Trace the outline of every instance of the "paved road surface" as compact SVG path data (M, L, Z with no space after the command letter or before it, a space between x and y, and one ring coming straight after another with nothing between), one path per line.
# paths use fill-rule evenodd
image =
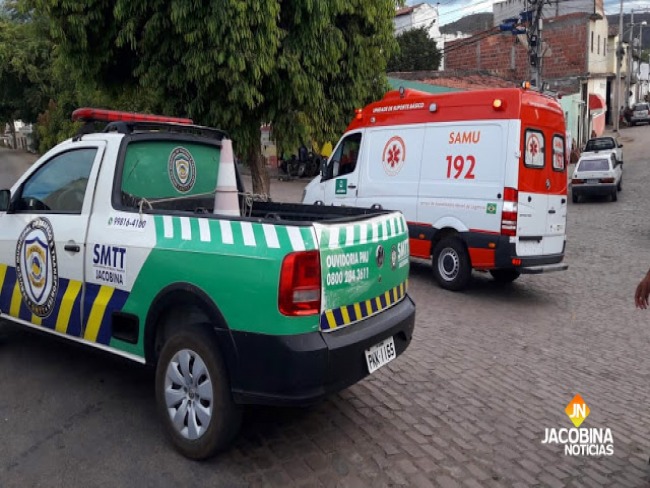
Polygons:
M243 430L232 449L207 463L190 462L175 453L165 439L155 414L152 373L130 363L33 333L11 329L0 349L0 485L7 486L89 487L94 486L206 486L479 487L648 486L648 458L650 454L650 311L635 311L632 298L635 285L650 266L650 162L647 149L650 126L625 129L625 172L623 190L616 204L602 199L569 206L568 272L522 277L510 286L499 286L478 273L466 293L443 291L433 283L429 265L413 264L409 289L418 304L414 342L402 357L354 386L310 409L247 408ZM562 446L541 444L547 428L572 428L564 409L576 393L581 394L591 410L582 427L611 428L615 453L608 457L565 457ZM299 184L278 182L273 191L301 193Z

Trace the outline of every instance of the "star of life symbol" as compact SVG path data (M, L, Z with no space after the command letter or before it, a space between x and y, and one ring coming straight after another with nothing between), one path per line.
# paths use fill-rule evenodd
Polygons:
M406 149L405 144L402 138L398 136L395 136L390 138L384 147L382 155L382 163L384 170L389 176L393 176L397 175L405 163L406 157Z
M528 133L526 137L526 148L525 161L526 165L538 167L542 167L544 164L544 156L543 145L540 139L541 134L534 133Z

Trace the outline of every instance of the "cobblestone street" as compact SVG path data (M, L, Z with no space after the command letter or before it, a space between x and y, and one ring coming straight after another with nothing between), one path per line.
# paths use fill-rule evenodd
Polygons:
M623 187L617 203L600 198L569 206L566 272L522 276L511 285L499 286L486 274L476 273L469 289L459 294L442 290L434 283L429 263L412 263L409 291L418 306L413 343L404 354L363 381L309 409L247 408L241 433L231 450L203 464L180 457L165 438L155 411L153 374L140 366L30 332L9 327L0 345L0 485L4 487L182 486L467 487L650 486L650 312L634 309L634 289L650 266L650 145L650 125L622 130L625 157ZM542 444L546 429L574 427L564 410L576 393L583 397L591 412L581 427L611 429L615 453L611 456L565 456L563 445ZM298 202L305 181L273 182L272 194ZM11 186L10 178L2 173L0 188ZM8 162L7 152L0 149L0 167Z

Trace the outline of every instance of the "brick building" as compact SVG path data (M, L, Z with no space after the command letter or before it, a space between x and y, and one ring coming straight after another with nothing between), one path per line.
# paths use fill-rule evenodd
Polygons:
M577 141L585 141L594 129L598 134L604 130L606 104L609 96L608 78L614 75L608 71L608 24L604 15L585 12L578 12L543 20L543 37L542 79L548 90L561 96L574 95L574 103L565 106L566 115L568 120L575 121L574 126L569 128ZM446 69L468 69L485 70L503 78L523 81L530 78L530 65L526 35L517 36L499 31L498 26L469 38L449 43L446 47Z

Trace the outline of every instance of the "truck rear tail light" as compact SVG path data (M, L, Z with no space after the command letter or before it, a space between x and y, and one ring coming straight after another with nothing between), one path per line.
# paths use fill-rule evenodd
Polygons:
M584 180L583 179L573 178L571 181L571 183L575 185L576 184L583 184L584 182Z
M615 182L615 178L601 178L600 181L602 183L613 183Z
M320 256L318 251L303 251L289 254L284 259L281 267L278 304L281 314L289 316L299 316L312 315L320 313L321 303L321 283Z
M518 201L518 190L511 188L504 188L504 199L501 223L501 235L508 236L515 236L517 227Z

